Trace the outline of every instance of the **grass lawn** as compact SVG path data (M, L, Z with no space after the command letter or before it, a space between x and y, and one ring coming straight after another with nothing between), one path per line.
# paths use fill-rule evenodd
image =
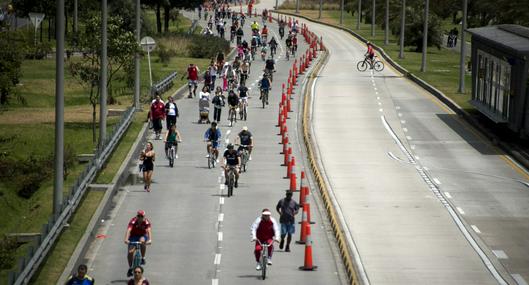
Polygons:
M361 23L360 30L356 30L356 18L349 13L344 13L343 21L344 26L351 29L370 41L383 48L392 59L412 73L431 84L457 103L464 109L469 112L474 112L475 109L468 103L470 97L471 75L467 73L465 79L467 89L465 94L458 93L459 79L459 62L460 54L454 51L432 47L428 49L427 60L427 72L420 72L421 60L422 53L413 52L411 47L406 47L404 59L398 59L399 48L397 36L390 35L390 43L386 47L384 44L384 32L378 25L376 28L375 38L371 36L371 24ZM324 10L320 20L324 22L339 25L340 11L334 10ZM301 10L301 15L316 19L318 18L319 10ZM292 10L283 10L287 12L295 12Z

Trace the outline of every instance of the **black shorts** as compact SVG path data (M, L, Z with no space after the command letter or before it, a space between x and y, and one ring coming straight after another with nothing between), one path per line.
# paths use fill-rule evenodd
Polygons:
M156 118L158 119L153 119L153 126L154 130L159 131L162 129L162 119L160 118Z

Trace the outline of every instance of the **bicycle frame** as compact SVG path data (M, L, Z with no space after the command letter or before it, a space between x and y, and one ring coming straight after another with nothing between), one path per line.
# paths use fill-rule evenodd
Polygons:
M134 268L141 265L141 258L142 260L141 251L141 246L142 242L129 242L129 245L133 245L134 247L134 251L133 255L132 266L131 268Z
M260 259L261 265L261 273L263 280L266 278L266 274L268 263L269 256L268 255L268 249L271 245L272 244L265 243L261 243L258 238L256 240L261 247L261 261Z

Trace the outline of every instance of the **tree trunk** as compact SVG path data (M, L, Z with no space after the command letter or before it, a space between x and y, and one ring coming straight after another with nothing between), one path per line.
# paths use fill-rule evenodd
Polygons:
M157 33L161 33L162 31L161 15L161 11L160 4L157 4L156 7L156 19Z
M51 17L48 17L48 42L51 41Z
M169 28L170 12L170 7L168 6L164 6L164 32L167 33L169 32Z
M6 89L2 89L0 92L0 105L4 105L7 104L8 98L8 91Z

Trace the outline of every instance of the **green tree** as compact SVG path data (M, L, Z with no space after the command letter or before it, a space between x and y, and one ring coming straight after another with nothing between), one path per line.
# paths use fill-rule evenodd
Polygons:
M101 19L99 15L95 15L85 21L85 29L81 33L79 47L85 55L81 61L72 61L68 63L68 68L73 76L90 89L89 95L92 108L93 138L93 142L96 143L96 110L100 92L99 87L100 66L101 38L100 30L101 28ZM113 16L108 18L108 44L107 48L108 62L108 82L107 80L109 103L114 102L112 84L113 80L119 71L131 64L138 47L135 38L134 33L126 29L123 20L120 16Z
M21 76L21 65L23 61L26 49L24 36L20 32L16 32L4 30L0 30L0 105L4 106L8 104L10 99L14 96L21 102L25 103L24 98L18 95L15 88L18 83Z
M415 51L418 52L422 51L423 43L424 12L422 7L418 8L414 7L409 7L407 10L407 23L405 30L406 35L404 44L407 46L416 46ZM428 37L427 41L429 46L434 46L440 49L442 44L442 32L441 21L439 17L434 13L430 13L428 21Z

